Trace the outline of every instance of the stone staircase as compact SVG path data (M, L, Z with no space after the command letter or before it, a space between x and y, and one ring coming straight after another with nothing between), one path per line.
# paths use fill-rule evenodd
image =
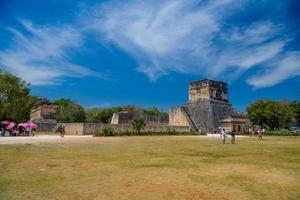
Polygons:
M189 123L191 127L192 132L193 131L196 131L197 133L198 129L196 125L191 116L187 110L187 108L183 106L181 106L183 112Z
M53 129L52 131L55 133L58 132L59 128L61 127L62 123L57 123Z

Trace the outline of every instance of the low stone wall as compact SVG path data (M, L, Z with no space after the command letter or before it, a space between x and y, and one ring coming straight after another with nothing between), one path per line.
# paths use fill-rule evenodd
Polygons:
M177 126L159 125L148 125L140 132L163 132L174 131L174 130L178 132L188 132L190 131L190 127L188 126ZM112 125L108 125L106 126L112 127L114 131L119 132L134 131L134 130L131 124L122 124L114 125L110 124Z
M37 129L38 132L52 132L56 125L56 123L34 123L37 124L38 128Z
M112 127L115 132L119 132L134 131L134 130L131 124L111 124L89 123L62 123L65 127L66 134L69 135L91 135L99 131L101 128L106 127ZM144 132L166 132L170 131L185 132L189 132L191 127L187 126L179 126L157 125L153 125L149 124L141 131ZM57 124L51 123L37 123L38 127L38 132L52 132L56 125Z
M100 129L105 126L105 124L93 123L84 123L83 126L83 134L86 135L91 135L99 131L99 129Z
M84 123L62 123L63 126L64 124L65 130L65 134L70 135L84 135Z
M112 127L115 132L119 132L134 131L134 130L131 124L111 124L89 123L62 123L65 127L66 134L69 135L91 135L99 131L101 128L106 127ZM191 127L187 126L179 126L157 125L148 125L141 131L144 132L166 132L170 131L185 132L189 132ZM38 123L39 127L38 131L41 132L52 132L52 131L56 124L51 124L51 126L43 125L39 124Z

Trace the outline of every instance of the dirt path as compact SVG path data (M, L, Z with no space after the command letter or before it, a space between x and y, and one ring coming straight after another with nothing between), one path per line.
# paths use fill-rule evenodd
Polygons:
M66 136L63 138L57 135L58 136L48 135L42 135L44 136L25 137L21 137L0 137L0 145L3 144L27 144L46 143L58 143L63 142L70 143L78 141L83 141L88 139L92 139L92 136Z
M63 138L57 135L37 135L39 136L29 137L0 137L0 145L9 144L37 144L41 143L64 144L76 144L99 143L119 143L136 141L143 138L141 136L119 137L94 137L90 135L84 136L67 135ZM201 136L144 136L147 137L152 138L152 140L156 140L157 139L162 140L166 140L170 139L170 137L174 139L184 137L182 138L187 138L195 140L208 139L219 139L219 135L217 134L213 134L215 135ZM249 136L236 136L239 138L244 138Z

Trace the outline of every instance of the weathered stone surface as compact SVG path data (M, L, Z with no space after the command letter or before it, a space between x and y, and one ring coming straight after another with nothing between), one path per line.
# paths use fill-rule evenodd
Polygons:
M69 135L90 135L98 132L101 128L106 127L110 127L116 132L118 132L135 131L132 126L131 124L111 124L91 123L62 123L65 127L66 134ZM163 125L159 125L155 124L157 125L146 125L143 130L140 131L143 132L166 132L170 131L185 132L189 132L191 127L187 126L175 126Z
M147 125L168 125L169 123L169 115L163 116L152 115L140 113L131 113L127 111L122 111L120 112L114 113L111 122L111 124L131 124L134 119L143 119Z
M170 108L169 115L169 125L172 126L189 126L189 122L186 117L186 113L185 115L183 108L180 106L178 107L174 107Z
M44 98L40 98L39 100L34 106L31 111L30 116L30 120L31 122L40 123L56 123L56 119L57 105Z
M220 101L204 100L198 100L197 102L193 103L189 103L183 106L184 107L186 108L187 113L190 117L196 126L197 131L211 131L221 125L220 124L219 119L228 115L231 115L235 113L235 111L232 107L231 104L224 102Z
M200 131L204 131L209 132L221 125L220 120L222 118L229 115L233 115L237 113L228 100L228 90L227 83L211 80L206 80L191 82L189 88L189 102L183 106L171 108L169 114L170 119L169 124L175 126L180 125L184 122L189 124L193 130Z
M223 82L205 79L205 80L191 82L189 86L189 102L196 102L199 100L215 100L228 102L228 90L227 83Z

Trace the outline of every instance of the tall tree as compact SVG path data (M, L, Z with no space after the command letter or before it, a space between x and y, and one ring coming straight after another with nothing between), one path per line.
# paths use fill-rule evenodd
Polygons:
M63 99L58 99L53 102L58 105L57 116L57 118L56 116L58 122L85 122L86 120L85 112L82 106L68 99L67 99L61 98Z
M20 78L10 73L0 70L0 119L6 119L13 120L17 122L23 122L28 120L30 116L30 111L33 105L37 101L37 97L30 97L30 89L29 86L31 85Z
M292 109L293 110L295 114L294 123L298 125L299 127L300 125L300 101L294 101L289 104Z
M259 100L252 104L247 108L248 116L251 122L257 125L271 129L289 128L291 125L293 121L294 117L294 112L292 108L288 104L274 101L266 100Z

